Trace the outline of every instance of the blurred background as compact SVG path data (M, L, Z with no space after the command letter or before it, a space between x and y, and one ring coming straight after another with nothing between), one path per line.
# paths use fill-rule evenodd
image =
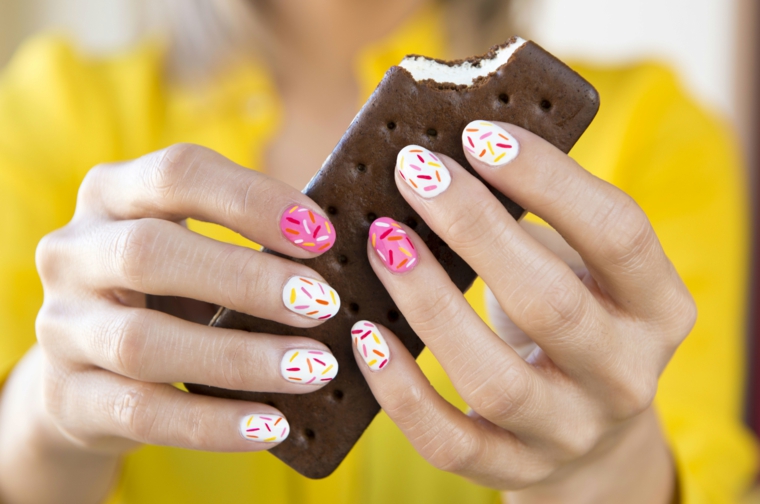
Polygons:
M664 61L677 71L687 89L705 105L733 124L740 135L748 164L753 194L760 194L757 173L760 150L756 141L760 136L757 119L760 115L760 102L756 99L760 86L757 61L760 56L760 39L757 34L760 17L760 1L752 0L529 0L530 10L524 22L528 33L520 34L534 40L561 58L599 62L622 62L646 58ZM134 42L141 34L139 18L134 8L136 0L0 0L0 68L6 63L23 40L37 32L55 30L70 33L88 52L103 53L118 50ZM752 372L748 420L760 432L760 375L756 362L760 362L760 333L757 323L752 322L748 334L752 350L748 358ZM753 322L759 298L755 293L750 301ZM759 268L755 268L755 286L760 285ZM757 207L755 202L755 222L759 222Z

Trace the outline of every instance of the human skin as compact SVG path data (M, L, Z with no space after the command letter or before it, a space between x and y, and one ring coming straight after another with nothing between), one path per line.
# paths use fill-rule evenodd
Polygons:
M472 163L491 184L553 224L570 242L540 230L526 232L497 207L487 222L497 234L464 219L472 202L490 199L455 196L483 189L449 159L444 161L453 175L451 186L435 199L422 201L404 184L399 189L433 229L478 271L494 293L494 318L505 330L497 338L472 314L416 237L420 258L413 272L391 276L369 248L371 264L414 328L439 359L473 411L468 418L438 398L404 348L382 327L392 357L385 369L365 374L378 400L422 455L439 467L509 493L509 502L667 502L673 495L674 467L651 404L659 373L694 321L694 305L659 245L643 213L626 195L589 175L563 154L520 129L503 124L521 142L521 154L503 170ZM277 368L280 354L293 347L326 350L320 343L303 338L266 338L199 326L144 310L145 292L196 298L305 328L320 323L283 309L279 290L291 275L320 276L307 268L275 257L265 264L257 253L197 238L178 225L187 216L218 222L291 257L312 257L283 238L277 226L283 207L295 202L319 208L291 187L239 167L203 148L181 145L128 163L97 167L85 178L73 221L41 242L37 260L46 295L37 325L39 344L15 368L0 397L0 503L101 502L114 481L122 455L143 442L217 451L258 451L272 446L243 439L236 428L240 418L251 413L277 413L274 408L182 394L164 383L187 381L241 389L304 393L310 390L282 379ZM266 48L285 104L286 124L268 154L267 174L299 188L308 180L353 116L357 94L352 72L353 50L384 34L423 2L378 2L338 0L302 1L273 2L271 44ZM501 282L504 272L528 264L531 282ZM497 354L502 371L486 378L472 371ZM506 343L541 346L525 362ZM291 138L300 138L299 159L284 157ZM551 192L560 174L572 189L560 195ZM410 280L423 274L428 288L422 293ZM543 278L556 278L554 291L540 290ZM442 299L449 312L431 307L430 299ZM216 282L197 276L196 271L213 271ZM461 325L478 328L462 338ZM579 251L589 271L583 270L574 251ZM570 223L562 215L586 217Z

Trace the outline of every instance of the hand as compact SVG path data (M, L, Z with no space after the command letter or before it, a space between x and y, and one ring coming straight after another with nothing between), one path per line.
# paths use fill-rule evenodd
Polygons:
M496 489L523 491L511 493L509 502L668 502L675 490L672 463L651 406L659 376L696 319L695 303L663 251L645 214L628 195L583 170L577 163L541 138L513 125L477 122L469 125L464 137L466 153L473 167L488 183L553 226L582 259L577 272L520 226L482 183L449 158L410 145L400 153L396 180L400 192L433 230L483 278L501 308L525 339L512 339L513 344L535 343L535 349L524 359L477 316L420 239L406 227L381 219L371 226L368 253L373 268L412 327L442 365L471 411L466 415L442 399L430 385L407 350L388 329L363 321L354 328L355 355L377 400L422 456L435 466ZM381 352L387 361L380 367L372 351Z
M337 373L337 364L325 345L307 338L275 336L208 327L145 308L145 294L188 297L298 327L313 327L334 315L339 310L339 297L329 298L330 286L322 284L329 301L322 305L306 298L324 280L308 267L251 249L220 243L189 231L180 224L187 217L218 223L283 254L307 259L329 248L335 241L334 231L315 203L291 187L237 165L207 149L181 144L131 162L100 166L90 170L80 189L76 211L71 223L41 240L36 257L46 299L37 319L37 335L44 355L42 368L45 410L54 425L77 445L97 452L120 453L142 442L211 451L253 451L267 449L288 436L287 420L271 406L192 395L178 390L168 383L191 382L238 390L307 393L322 386ZM329 372L315 379L305 368L308 352L326 365L312 363L319 369L332 365Z

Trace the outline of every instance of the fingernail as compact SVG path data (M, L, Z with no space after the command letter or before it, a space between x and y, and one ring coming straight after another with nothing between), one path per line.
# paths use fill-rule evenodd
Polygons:
M336 232L330 221L308 208L297 205L293 205L287 208L281 217L280 228L284 236L298 247L311 252L322 253L328 250L334 245L336 238Z
M385 340L375 324L367 321L358 321L352 328L351 332L354 343L363 359L369 368L373 371L378 371L384 368L388 364L390 357L390 353L389 348Z
M416 267L418 256L416 249L407 234L399 224L393 219L386 217L382 217L375 220L370 227L370 238L372 246L386 267L393 272L406 272Z
M283 289L282 298L284 304L288 310L318 320L326 320L336 315L340 307L340 298L338 294L332 287L325 283L314 279L296 276L289 279Z
M285 379L293 383L322 385L334 379L338 372L338 364L334 356L328 352L305 349L296 349L287 351L282 359L280 367L282 375Z
M462 136L464 148L478 159L491 166L501 166L510 162L519 154L519 144L515 138L499 126L486 121L473 121L466 126Z
M416 193L425 198L432 198L444 192L449 186L451 182L451 177L448 170L434 153L420 146L410 145L401 150L397 157L397 171L402 178Z
M240 426L241 434L248 440L269 443L275 443L285 440L288 436L290 429L288 422L284 417L274 414L255 414L244 417L241 421Z

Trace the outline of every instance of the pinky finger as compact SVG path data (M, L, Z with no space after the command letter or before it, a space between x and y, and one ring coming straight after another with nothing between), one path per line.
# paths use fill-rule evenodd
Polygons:
M427 379L409 352L390 330L367 321L359 321L352 328L353 349L356 360L375 397L386 413L399 428L420 455L437 468L467 477L479 483L489 485L495 488L507 488L520 485L520 462L517 455L523 448L522 444L510 433L491 424L485 425L480 419L470 418L440 396Z
M208 397L183 392L170 385L140 382L98 369L75 373L65 382L65 390L56 391L62 399L53 413L66 435L94 449L123 449L125 444L136 443L171 446L197 450L221 452L265 451L287 438L290 430L287 420L281 413L268 405Z

